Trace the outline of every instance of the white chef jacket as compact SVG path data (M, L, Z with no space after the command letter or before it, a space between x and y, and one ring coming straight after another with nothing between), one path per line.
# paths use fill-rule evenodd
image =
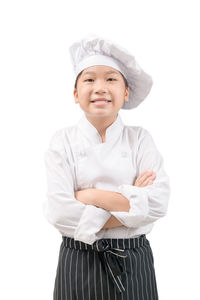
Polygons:
M149 233L153 226L155 221L166 215L170 193L169 178L164 170L163 163L163 159L154 142L149 132L142 127L125 125L118 112L117 118L106 130L106 142L103 143L100 135L95 127L89 122L84 114L78 122L73 126L63 128L56 131L50 141L49 147L44 156L47 178L47 189L46 200L43 204L43 211L44 215L50 223L58 229L63 236L67 236L86 243L91 244L96 240L104 238L130 238ZM120 193L128 199L130 204L130 210L126 212L107 211L94 205L86 205L76 199L74 193L75 191L90 188L96 188ZM133 185L137 177L145 170L156 172L156 177L153 184L145 187L137 187ZM106 229L102 229L103 225L107 222L111 215L115 216L124 226Z

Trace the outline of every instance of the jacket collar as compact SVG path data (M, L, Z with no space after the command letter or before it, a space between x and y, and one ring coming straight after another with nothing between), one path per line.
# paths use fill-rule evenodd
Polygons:
M94 125L86 118L85 114L83 114L83 115L77 124L78 127L87 138L93 143L97 144L102 143L102 140L100 135L98 131ZM106 138L105 136L106 142L104 143L108 143L116 141L120 136L123 130L124 126L124 124L119 114L119 112L117 116L117 117L113 123L106 129Z

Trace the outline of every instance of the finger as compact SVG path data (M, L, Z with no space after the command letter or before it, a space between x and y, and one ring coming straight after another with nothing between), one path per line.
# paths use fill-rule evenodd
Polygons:
M137 181L138 184L143 184L143 182L149 178L152 174L152 170L150 173L150 171L146 171L142 173L138 176Z
M154 180L156 177L156 173L154 171L151 176L152 179Z
M141 184L149 173L149 171L145 171L139 175L136 179L135 183L140 184Z
M143 173L139 175L136 179L134 183L134 185L140 186L143 182L144 181L144 177Z
M147 186L152 185L154 181L152 180L150 180L147 185Z
M153 171L153 173L145 182L144 181L145 185L149 185L153 184L154 181L156 177L156 175Z
M152 184L154 180L151 178L149 178L143 182L143 186L151 185Z
M153 184L154 181L156 177L155 172L154 174L144 180L140 185L142 187Z
M154 171L150 171L152 172L149 172L148 176L147 174L145 179L145 177L143 177L143 183L147 184L146 183L147 181L151 179L152 180L154 180L156 177L156 175Z

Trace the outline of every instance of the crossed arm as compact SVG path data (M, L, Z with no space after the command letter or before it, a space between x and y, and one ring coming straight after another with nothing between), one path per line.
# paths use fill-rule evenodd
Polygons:
M129 207L130 208L128 199L126 198L122 195L120 193L97 189L84 189L86 190L82 190L75 192L75 196L77 200L82 202L83 203L88 205L88 204L97 206L109 211L129 211ZM111 216L109 220L104 224L103 229L115 227L122 226L123 224L113 216Z
M104 209L110 211L123 211L128 212L130 208L129 201L126 197L119 193L105 190L97 189L93 188L95 189L90 189L80 190L75 192L75 198L79 201L85 204L95 205L96 206ZM136 186L142 187L145 186L152 184L154 179L155 179L155 173L146 171L139 175L134 184ZM104 224L103 229L116 227L123 226L123 225L118 219L113 216L111 216L108 221Z

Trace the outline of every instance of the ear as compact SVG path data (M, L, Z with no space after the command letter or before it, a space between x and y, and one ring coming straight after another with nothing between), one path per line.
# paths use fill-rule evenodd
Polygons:
M79 103L78 94L76 87L73 92L75 103Z
M125 94L124 101L128 102L129 98L129 87L126 87L125 90Z

